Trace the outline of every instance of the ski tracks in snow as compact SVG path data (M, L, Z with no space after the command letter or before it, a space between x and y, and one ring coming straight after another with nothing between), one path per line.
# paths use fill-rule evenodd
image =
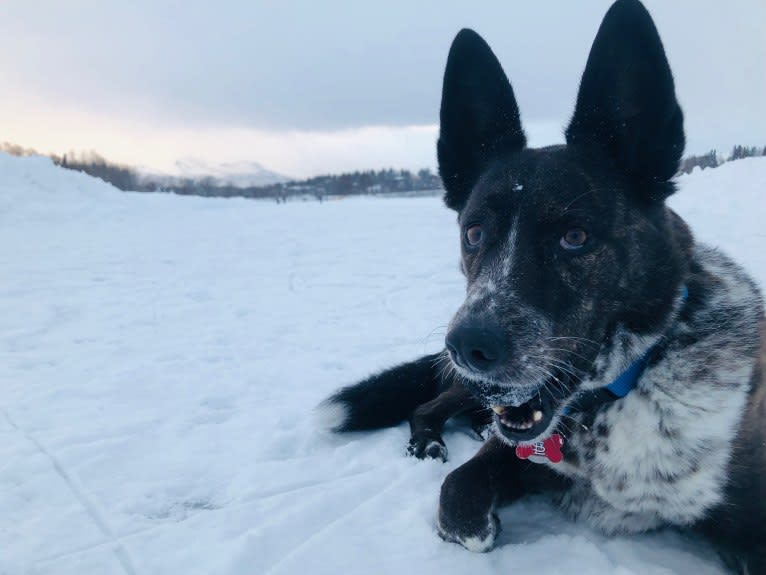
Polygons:
M5 409L0 407L0 412L11 428L34 446L36 450L48 459L54 471L67 486L76 500L80 503L101 533L105 541L101 544L110 546L124 571L128 575L138 575L130 555L126 547L117 540L111 527L102 512L87 494L84 488L65 468L57 457L33 436L18 426Z

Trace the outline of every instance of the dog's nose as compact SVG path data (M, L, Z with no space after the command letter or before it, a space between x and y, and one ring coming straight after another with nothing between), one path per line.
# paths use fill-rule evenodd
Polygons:
M445 342L448 351L453 361L461 367L477 372L488 372L502 362L506 353L505 337L503 331L497 326L488 324L478 326L470 325L458 325L447 334Z

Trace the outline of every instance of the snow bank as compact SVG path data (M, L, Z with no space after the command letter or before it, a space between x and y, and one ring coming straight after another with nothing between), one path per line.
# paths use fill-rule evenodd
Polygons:
M330 391L387 365L440 349L447 320L463 298L454 217L437 199L354 199L341 202L286 204L121 193L91 177L59 169L41 158L13 158L0 154L0 241L3 264L0 299L0 573L270 574L437 573L441 575L519 572L605 574L719 574L723 572L706 545L671 532L611 540L569 522L542 500L529 500L504 510L501 547L487 555L474 555L435 536L434 520L439 486L445 474L471 456L479 444L457 427L446 435L451 457L447 464L415 461L404 456L407 427L335 438L315 432L309 410ZM732 252L766 284L762 226L766 160L752 158L681 178L682 193L672 202L702 237Z

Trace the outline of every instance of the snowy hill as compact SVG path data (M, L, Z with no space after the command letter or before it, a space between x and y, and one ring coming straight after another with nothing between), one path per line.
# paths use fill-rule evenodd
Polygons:
M466 574L505 573L647 575L724 573L706 544L669 532L611 540L567 521L543 501L526 501L502 511L501 547L486 555L472 554L435 536L434 522L439 486L446 473L470 457L479 445L459 428L448 432L449 463L419 462L404 456L407 426L373 433L331 438L315 432L309 412L331 390L378 369L441 348L446 323L463 296L454 216L436 199L354 199L341 202L287 204L124 193L82 174L56 168L47 159L0 157L0 240L3 264L0 300L0 573L5 574L351 574ZM733 253L766 286L766 254L763 229L766 159L749 159L683 177L673 204L701 237Z

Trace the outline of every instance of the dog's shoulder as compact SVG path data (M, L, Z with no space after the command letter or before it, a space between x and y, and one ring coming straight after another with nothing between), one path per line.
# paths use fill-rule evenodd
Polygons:
M697 245L691 264L691 272L688 282L689 298L666 337L666 346L650 377L646 379L648 389L688 399L699 394L709 397L710 401L703 400L703 405L710 408L718 392L723 393L734 391L751 392L752 375L758 367L761 350L761 328L764 316L764 304L759 288L743 268L719 250L703 245Z
M763 320L763 303L757 286L742 269L720 251L699 245L694 253L688 285L689 296L668 331L661 336L663 350L647 368L634 393L593 413L575 416L576 421L569 424L568 465L562 469L577 478L580 486L565 496L565 508L607 531L640 531L665 524L693 525L726 500L731 457L737 446L744 419L755 393L761 394L757 364L761 348L760 327Z
M744 269L718 249L698 244L693 257L690 281L690 299L680 319L679 328L687 330L689 334L706 344L714 342L724 345L727 350L744 353L751 359L756 359L760 351L760 328L763 317L763 300L757 285Z

